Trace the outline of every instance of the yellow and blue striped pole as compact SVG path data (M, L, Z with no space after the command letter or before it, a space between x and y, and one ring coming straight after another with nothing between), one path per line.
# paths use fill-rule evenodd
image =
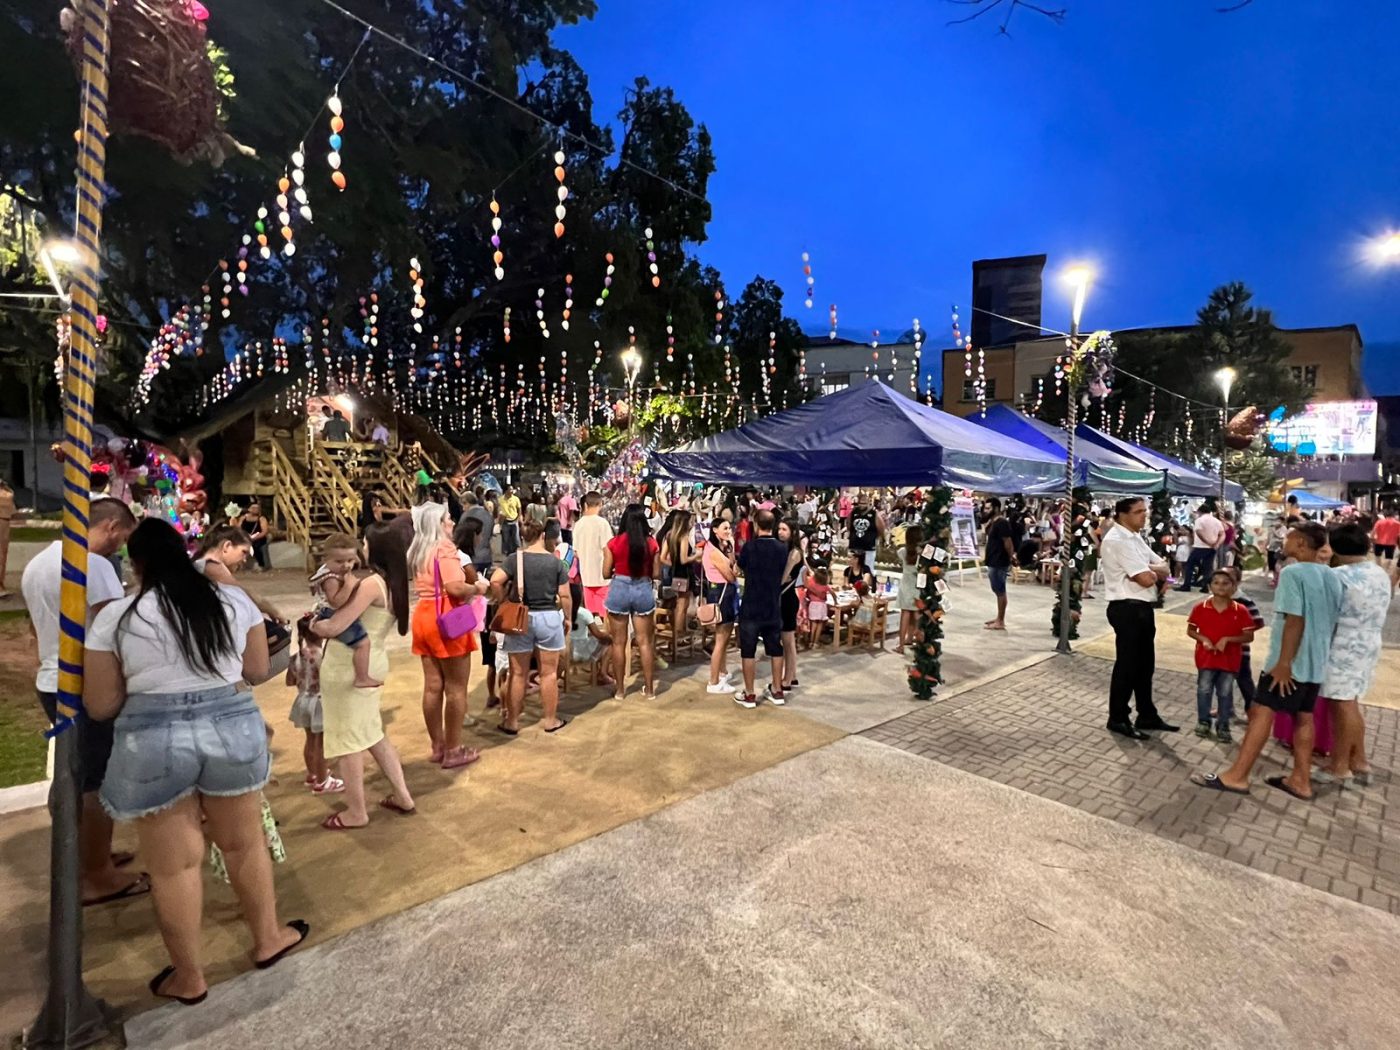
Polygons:
M88 0L79 6L83 19L80 129L78 134L76 236L80 258L74 272L71 293L71 336L64 371L64 497L58 699L58 719L51 732L57 736L54 780L50 791L51 829L51 883L48 949L48 988L42 1008L22 1040L27 1050L89 1046L112 1035L112 1025L102 1004L90 994L82 979L82 913L78 852L79 798L76 732L63 732L73 725L82 701L82 667L87 615L87 575L90 452L95 372L99 250L104 189L110 23L107 0Z
M80 125L78 139L75 239L79 257L71 287L71 334L64 375L64 499L58 695L59 720L53 732L68 728L81 705L82 667L87 608L87 538L99 283L99 246L103 211L107 122L109 16L105 0L91 0L80 7L84 14L81 79L82 83Z

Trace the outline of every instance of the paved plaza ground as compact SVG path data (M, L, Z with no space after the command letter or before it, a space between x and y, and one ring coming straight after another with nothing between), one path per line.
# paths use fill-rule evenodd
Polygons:
M1378 783L1363 793L1326 792L1308 806L1263 787L1262 775L1279 767L1271 750L1252 798L1212 796L1186 783L1188 773L1222 764L1225 749L1189 735L1195 702L1179 608L1160 615L1158 705L1189 732L1138 745L1104 733L1103 602L1088 601L1075 657L1053 657L1045 587L1015 586L1007 634L981 630L992 609L984 581L950 588L945 686L932 704L910 700L899 657L853 650L802 657L802 686L787 709L747 712L703 692L696 663L666 670L657 706L578 700L579 735L538 760L543 736L491 751L465 782L432 787L418 821L379 822L372 838L326 844L297 799L273 795L293 857L278 873L279 890L319 925L314 944L265 974L245 972L233 910L222 903L206 917L221 982L200 1009L160 1006L122 989L144 983L154 930L147 902L118 906L95 927L106 993L129 1011L126 1034L131 1047L381 1047L389 1045L544 1047L1120 1047L1243 1046L1375 1048L1400 1046L1400 1020L1382 1005L1400 984L1400 837L1390 804L1399 712L1366 709ZM12 958L4 975L6 1021L32 1014L42 865L26 856L26 894L5 893L5 922L24 925L25 973ZM529 848L509 845L493 818L513 802L526 808ZM407 753L423 733L406 709L389 730ZM301 583L279 575L254 581L290 603ZM389 871L402 904L366 901ZM675 784L686 759L708 769L693 787ZM0 859L21 861L0 817Z

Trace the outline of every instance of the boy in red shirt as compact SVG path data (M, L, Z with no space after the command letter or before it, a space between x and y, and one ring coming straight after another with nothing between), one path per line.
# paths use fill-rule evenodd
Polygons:
M1198 723L1195 735L1205 738L1211 737L1211 703L1213 694L1218 706L1216 737L1223 743L1231 743L1230 723L1233 712L1233 692L1235 677L1240 668L1244 644L1252 641L1255 627L1251 615L1243 605L1233 600L1235 582L1232 573L1218 569L1210 579L1210 596L1194 607L1189 615L1187 633L1196 643L1195 660L1198 671L1197 689Z

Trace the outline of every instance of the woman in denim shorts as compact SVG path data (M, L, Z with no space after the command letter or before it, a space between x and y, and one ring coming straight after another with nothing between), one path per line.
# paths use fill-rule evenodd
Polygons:
M532 655L538 662L542 712L540 726L548 733L556 732L568 723L557 714L559 661L567 643L571 614L568 566L544 545L544 524L527 517L519 522L522 549L504 558L502 567L494 572L491 582L494 602L504 601L508 587L513 587L517 600L526 605L528 620L526 631L519 635L504 634L503 646L510 659L508 690L500 731L512 736L518 733Z
M99 799L114 820L136 823L141 853L149 864L155 907L171 964L150 980L151 993L194 1006L208 994L200 953L202 870L206 832L221 849L253 940L252 960L259 969L272 965L306 937L310 925L299 919L285 925L278 922L271 864L261 822L261 791L271 771L264 722L250 692L237 689L240 680L261 681L270 671L263 616L240 590L211 581L190 563L180 535L162 519L145 518L132 534L127 545L138 584L136 595L109 603L96 617L88 636L84 672L84 705L91 718L115 719L113 750Z
M630 668L628 637L629 618L639 647L642 665L644 699L655 699L655 648L654 615L656 608L655 581L659 568L659 545L652 536L645 508L635 503L627 506L622 516L618 534L609 541L604 552L603 577L611 580L604 605L609 617L616 686L615 699L625 699L625 679Z
M707 692L713 694L734 693L731 674L726 667L728 645L737 617L739 605L738 601L737 578L734 561L733 527L728 519L722 517L711 523L710 535L701 559L704 577L706 602L719 605L720 621L715 624L715 634Z

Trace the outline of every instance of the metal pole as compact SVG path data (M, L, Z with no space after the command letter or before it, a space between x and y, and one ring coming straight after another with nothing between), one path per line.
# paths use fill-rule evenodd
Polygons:
M84 18L81 106L77 159L76 241L82 254L73 277L70 346L64 371L64 496L58 698L57 751L51 795L51 884L47 994L38 1016L22 1038L25 1048L73 1048L89 1046L112 1035L103 1005L86 988L82 979L82 929L78 852L79 797L74 723L81 705L83 656L87 615L86 576L91 432L97 334L99 245L104 194L109 24L107 0L96 0L83 6Z
M1221 422L1220 437L1220 449L1221 453L1220 476L1219 511L1223 513L1226 501L1226 471L1227 435L1226 428L1228 424L1229 412L1228 393L1224 402Z
M1072 547L1072 539L1074 504L1073 495L1076 468L1075 453L1075 432L1077 424L1078 390L1072 381L1067 384L1066 453L1065 494L1067 509L1061 521L1061 557L1059 638L1056 651L1062 654L1071 654L1070 637L1072 622L1070 603L1071 591L1071 579L1074 562ZM1074 317L1071 324L1070 342L1071 374L1078 349L1079 318Z

